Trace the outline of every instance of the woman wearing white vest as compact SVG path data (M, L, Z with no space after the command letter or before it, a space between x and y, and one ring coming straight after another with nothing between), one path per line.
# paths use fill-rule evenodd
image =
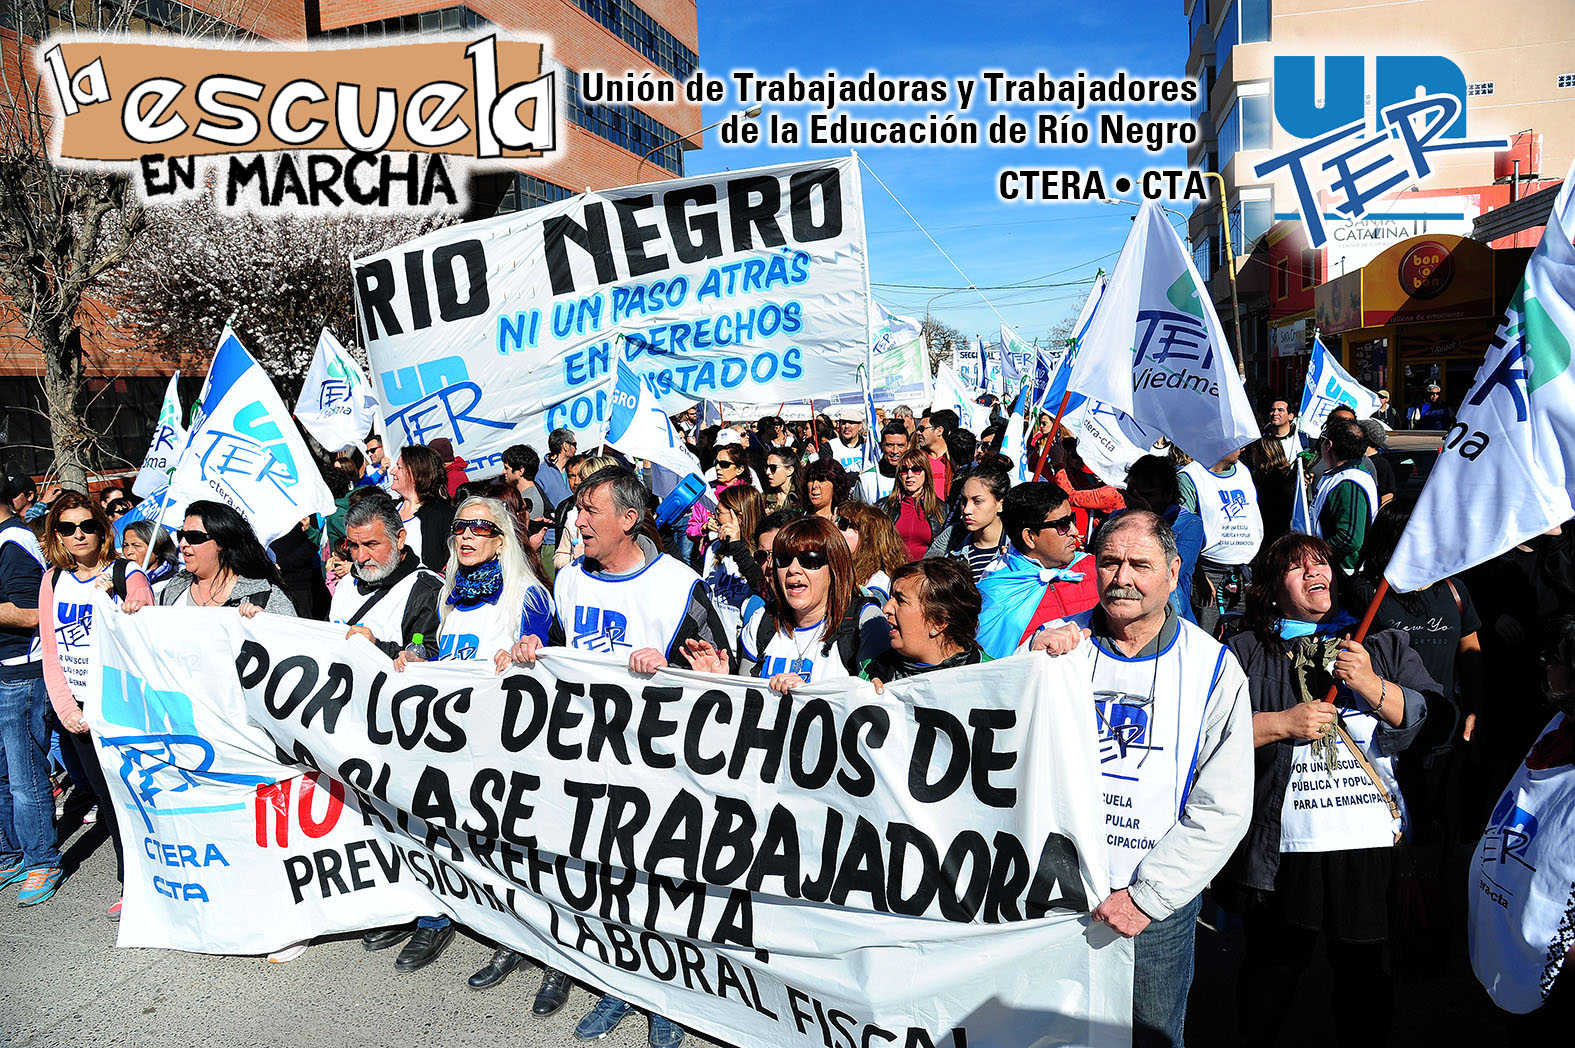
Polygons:
M1509 1044L1566 1043L1575 1027L1575 967L1568 962L1575 949L1575 617L1563 616L1552 624L1552 643L1543 656L1547 695L1557 712L1516 770L1498 802L1471 861L1469 884L1470 948L1473 970L1495 1003L1509 1014Z
M106 828L116 854L117 879L123 881L124 865L115 801L109 793L82 708L99 679L98 622L121 600L153 601L153 592L139 567L115 559L110 520L96 501L76 491L65 491L50 507L41 547L51 569L43 573L38 602L38 626L43 654L43 673L51 703L97 799L99 819ZM109 909L110 919L119 920L121 904L118 899ZM111 584L108 592L98 583L107 576ZM52 886L39 884L38 890L52 890ZM51 871L58 885L60 870Z
M1411 744L1439 690L1401 630L1372 631L1362 644L1348 638L1357 623L1339 609L1331 550L1322 539L1292 532L1273 543L1250 593L1242 631L1229 644L1247 674L1252 704L1256 771L1253 813L1248 833L1214 883L1216 898L1243 915L1247 947L1238 985L1238 1027L1243 1045L1273 1045L1280 1031L1321 931L1342 991L1331 1010L1338 1044L1385 1043L1393 1015L1393 987L1384 965L1389 930L1387 913L1393 851L1404 827L1404 808L1394 774L1393 756ZM1339 685L1335 703L1323 702L1332 682Z

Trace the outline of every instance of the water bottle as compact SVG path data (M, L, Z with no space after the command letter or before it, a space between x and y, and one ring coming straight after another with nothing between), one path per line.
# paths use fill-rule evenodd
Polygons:
M407 662L419 662L427 660L424 642L424 634L417 633L412 636L412 642L404 648L404 652Z

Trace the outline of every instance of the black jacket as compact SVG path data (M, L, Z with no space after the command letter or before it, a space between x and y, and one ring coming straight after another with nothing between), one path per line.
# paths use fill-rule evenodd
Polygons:
M1254 806L1247 834L1218 878L1236 886L1272 892L1280 861L1281 811L1290 776L1294 741L1283 740L1255 748ZM1374 744L1385 756L1401 752L1413 742L1426 715L1427 704L1443 700L1439 689L1401 630L1383 630L1369 634L1364 643L1375 673L1401 686L1405 712L1398 728L1379 721ZM1288 656L1267 650L1255 634L1242 632L1227 643L1248 677L1252 713L1282 712L1298 703L1292 678L1292 661Z
M455 513L455 505L451 502L443 500L423 504L415 513L415 517L421 524L421 549L419 553L422 563L430 569L441 574L446 571L450 533Z

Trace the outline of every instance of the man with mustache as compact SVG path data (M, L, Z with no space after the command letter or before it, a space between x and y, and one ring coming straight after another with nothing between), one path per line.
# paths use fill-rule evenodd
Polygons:
M1096 535L1091 554L1099 592L1099 605L1058 627L1040 630L1030 645L1080 662L1092 681L1098 728L1112 891L1091 915L1135 942L1133 1045L1182 1046L1187 998L1193 975L1194 927L1203 889L1222 868L1246 832L1253 802L1253 737L1247 680L1235 657L1200 628L1177 617L1169 599L1179 575L1180 560L1174 536L1164 519L1149 511L1129 510L1107 523Z

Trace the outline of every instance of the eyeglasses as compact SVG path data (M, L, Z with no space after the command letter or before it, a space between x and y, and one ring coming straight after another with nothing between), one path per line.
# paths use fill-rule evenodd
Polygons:
M112 516L118 516L130 511L134 506L128 499L120 499L111 503L105 507L105 512Z
M467 530L482 537L495 537L501 534L501 528L489 519L456 518L451 525L451 533L455 536L461 535Z
M55 529L60 536L69 537L76 535L79 530L85 535L99 535L103 533L103 527L97 520L89 518L79 522L63 521L57 522Z
M1050 529L1064 535L1070 532L1075 524L1075 514L1068 514L1062 517L1045 520L1036 530Z
M717 459L715 464L718 469L725 468L734 468L732 469L742 468L740 464L731 460Z
M205 531L197 530L180 530L176 532L177 540L191 546L201 545L211 540L211 535Z
M764 567L772 561L772 551L767 549L758 549L753 554L754 558L759 566Z
M911 475L916 474L921 475L926 472L925 468L919 467L902 467L898 472L905 475Z
M788 555L788 559L776 562L775 567L780 570L785 569L796 563L806 570L815 570L827 566L828 562L827 556L824 552L812 550L807 550Z

